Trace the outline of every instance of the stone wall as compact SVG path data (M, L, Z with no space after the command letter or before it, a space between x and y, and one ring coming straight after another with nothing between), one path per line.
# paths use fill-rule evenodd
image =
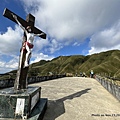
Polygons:
M97 77L95 77L97 81L101 83L102 86L106 89L115 97L120 101L120 86L116 85L112 83L112 79L111 82L102 77L101 77L97 75L95 76Z
M65 75L52 75L50 76L38 76L28 77L28 84L40 82L51 80L59 78L65 77ZM14 81L16 80L12 79L7 79L5 80L0 80L0 89L9 87L13 87L14 85Z

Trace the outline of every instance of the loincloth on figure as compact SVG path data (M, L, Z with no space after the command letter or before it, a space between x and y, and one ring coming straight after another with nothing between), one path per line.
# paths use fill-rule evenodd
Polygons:
M27 52L26 48L26 44L31 50L34 46L34 45L26 41L25 41L22 47L23 51L26 51Z

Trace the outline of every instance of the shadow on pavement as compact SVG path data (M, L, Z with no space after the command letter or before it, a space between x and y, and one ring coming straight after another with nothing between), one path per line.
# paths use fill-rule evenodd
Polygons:
M57 100L51 101L53 100L49 100L48 103L48 107L43 119L44 120L54 120L61 115L65 113L64 101L67 100L71 99L69 100L71 100L77 97L79 97L84 94L88 93L89 89L90 90L92 89L90 88L83 90L76 93L70 95Z

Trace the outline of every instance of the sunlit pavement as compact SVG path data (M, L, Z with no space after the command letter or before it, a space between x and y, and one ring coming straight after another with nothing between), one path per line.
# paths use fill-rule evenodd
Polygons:
M120 120L120 102L109 93L99 82L94 79L89 78L77 77L64 77L66 78L62 78L49 81L32 84L31 85L31 86L35 85L43 87L42 88L41 98L48 98L48 107L43 119L44 120Z

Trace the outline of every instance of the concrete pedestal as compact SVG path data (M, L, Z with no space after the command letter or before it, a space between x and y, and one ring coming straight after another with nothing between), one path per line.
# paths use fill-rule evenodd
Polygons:
M15 93L13 88L8 88L1 90L0 91L0 119L5 120L3 119L7 120L12 119L10 120L15 119L24 119L35 120L39 120L37 119L41 120L44 114L47 107L47 99L44 99L40 98L41 92L41 88L39 87L28 87L26 91L21 91L23 90L16 92Z

